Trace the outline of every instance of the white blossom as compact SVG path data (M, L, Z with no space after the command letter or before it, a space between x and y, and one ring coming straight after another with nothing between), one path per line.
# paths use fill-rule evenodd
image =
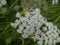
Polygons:
M7 4L6 0L2 0L1 3L2 5L6 5Z
M53 43L51 42L53 42L51 38L50 40L49 38L48 45L53 45Z
M43 32L40 30L38 30L34 33L37 35L41 34Z
M56 43L56 40L53 40L53 45L56 45L57 41Z
M30 35L26 34L22 34L23 39L24 38L26 38Z
M16 14L17 19L18 18L20 18L20 13L18 11Z
M22 31L22 29L17 29L17 32L21 34L22 34L23 29Z
M47 45L48 44L48 40L45 40L45 44L43 45Z
M8 3L7 2L6 0L0 0L0 8Z
M15 28L18 26L14 23L11 23L11 25L14 29Z
M16 19L15 24L18 26L20 22L18 21L20 20Z
M43 45L43 38L40 38L38 42L37 41L38 45Z
M44 42L44 45L55 45L55 43L60 42L59 40L60 40L59 38L60 36L59 37L60 32L56 25L55 26L52 22L48 22L46 18L42 16L39 9L38 8L34 10L33 8L33 12L26 12L26 13L24 17L18 12L16 13L16 17L20 19L15 19L17 20L13 23L11 23L11 26L14 28L18 27L17 30L18 34L19 32L23 38L31 38L35 41L37 41L38 45L42 45ZM52 43L52 41L53 41L53 42Z
M60 37L58 37L57 40L57 42L60 42Z
M48 30L47 27L42 27L43 32L44 31L47 31Z

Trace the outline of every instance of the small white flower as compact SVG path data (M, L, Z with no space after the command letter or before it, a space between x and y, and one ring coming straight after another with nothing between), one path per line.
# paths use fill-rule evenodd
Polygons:
M48 43L48 40L45 40L45 45L49 44Z
M46 26L49 26L47 27L51 29L53 25L53 23L49 22L48 23L47 21Z
M2 5L6 5L7 4L6 0L2 0L1 3Z
M53 43L51 42L54 42L50 39L49 38L48 45L53 45Z
M14 23L11 23L11 25L14 29L15 28L18 26Z
M27 24L25 22L21 24L24 26L24 28Z
M48 38L52 38L51 35L48 35Z
M36 12L34 13L40 13L40 9L36 8L35 10Z
M60 35L60 30L58 29L56 29L57 33L59 33Z
M55 44L57 43L55 39L53 42L53 45L57 45Z
M39 35L43 32L41 30L37 30L35 33L37 35Z
M46 35L50 35L50 33L52 32L48 31L47 30Z
M42 27L42 29L44 32L48 30L47 27Z
M26 33L29 34L28 28L27 30L26 28L23 32L25 35Z
M48 36L46 36L45 35L44 40L48 41Z
M17 29L17 32L21 34L22 34L23 29L22 31L22 29Z
M8 3L7 2L6 0L0 0L0 8Z
M24 22L25 18L24 20L24 17L22 17L18 20L21 22Z
M43 33L41 33L41 37L44 38L45 36L45 34Z
M38 22L37 21L36 30L40 29L40 27L44 24L41 24Z
M18 18L20 18L20 13L18 11L16 14L17 19Z
M34 36L36 40L39 40L40 38L40 36L38 35L36 35Z
M27 17L25 18L30 18L31 16L29 12L26 12L25 16Z
M23 23L24 22L28 21L28 18L24 17L22 17L18 20Z
M24 38L28 38L29 35L27 34L22 34L23 39Z
M30 27L33 27L33 29L35 25L32 23L30 23Z
M33 23L31 22L33 21L29 20L26 22L31 25Z
M25 29L24 28L24 27L20 25L19 28L21 30Z
M42 45L43 43L43 39L41 38L38 42L37 41L38 45Z
M31 27L27 25L26 28L27 29L29 30L30 28Z
M58 37L57 40L57 42L60 42L60 37Z
M16 19L15 24L18 26L20 23L18 19Z

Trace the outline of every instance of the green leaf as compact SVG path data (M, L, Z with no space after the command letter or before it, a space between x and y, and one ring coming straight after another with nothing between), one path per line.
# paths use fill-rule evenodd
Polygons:
M9 37L5 39L6 45L10 44L12 40L12 39L13 38Z

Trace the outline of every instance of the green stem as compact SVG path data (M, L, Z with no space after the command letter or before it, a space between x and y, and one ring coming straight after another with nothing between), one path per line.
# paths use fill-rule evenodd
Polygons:
M24 45L24 39L23 38L19 38L22 40L22 45Z
M54 21L55 25L57 23L59 18L60 18L60 16L58 16L56 20Z
M4 33L10 26L10 24L6 25L8 26L3 30L4 31L0 33L0 35ZM12 18L13 21L14 18L16 17Z
M16 0L9 8L11 9L16 3L18 0Z

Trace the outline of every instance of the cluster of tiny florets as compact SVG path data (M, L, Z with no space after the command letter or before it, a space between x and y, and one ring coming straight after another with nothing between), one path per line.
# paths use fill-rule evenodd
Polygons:
M7 2L6 0L0 0L0 8L8 3Z
M23 38L31 38L35 41L37 41L38 45L43 45L44 42L44 45L54 45L58 42L60 42L60 37L59 36L60 32L58 28L56 27L58 26L53 25L53 23L47 21L47 19L41 15L40 10L38 8L34 9L36 10L32 9L34 11L31 12L26 12L25 16L21 16L21 15L18 11L16 14L16 18L17 18L15 22L16 23L11 23L11 26L15 28L17 28L18 26L17 32L20 33Z

